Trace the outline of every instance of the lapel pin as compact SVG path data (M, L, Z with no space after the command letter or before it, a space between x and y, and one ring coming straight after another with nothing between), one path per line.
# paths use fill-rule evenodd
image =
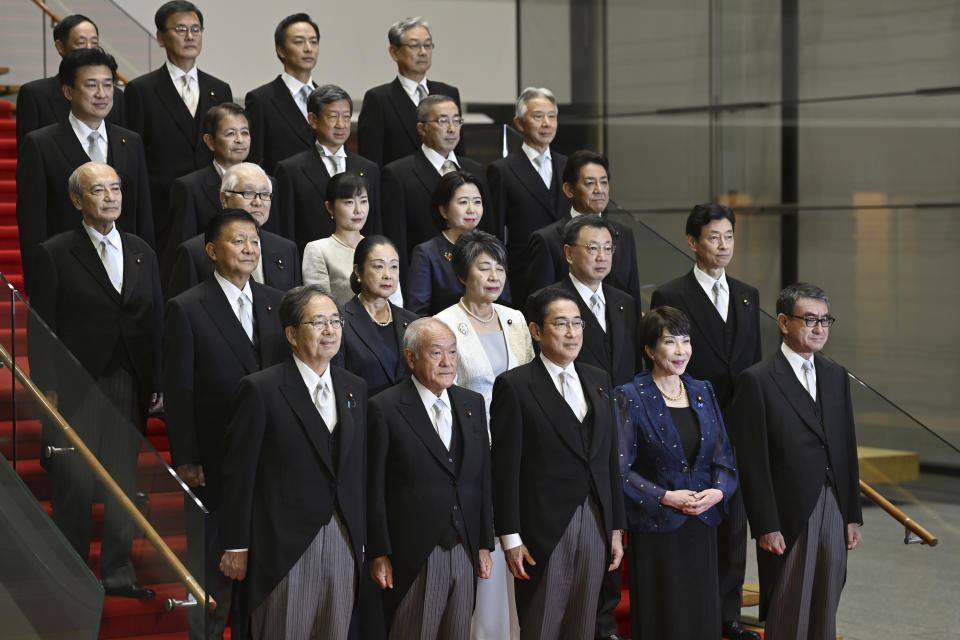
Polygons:
M512 325L512 319L509 319L508 317L507 322L508 325Z
M443 256L447 261L451 261L452 263L452 253L448 251L446 252L444 252Z
M703 403L702 396L698 394L696 403L698 408L702 408L703 407Z
M468 417L472 417L472 412L468 410L466 413L467 418Z
M210 98L215 98L215 93L216 92L212 91L210 93Z
M359 174L362 178L364 176L364 172L359 172Z
M126 144L126 140L125 138L121 138L121 144Z
M409 323L410 322L404 321L403 324L404 327L407 327Z
M468 328L466 324L467 323L462 322L458 324L458 329L461 334L466 335L468 334Z
M268 305L266 308L267 312L272 311L272 306Z
M138 258L137 256L136 261L137 264L141 264L142 260L139 256Z
M623 311L624 309L625 308L621 305L619 308L620 311Z
M356 405L352 392L348 392L347 395L347 407L353 409Z
M750 306L750 302L748 299L744 298L743 301L744 306L748 307Z

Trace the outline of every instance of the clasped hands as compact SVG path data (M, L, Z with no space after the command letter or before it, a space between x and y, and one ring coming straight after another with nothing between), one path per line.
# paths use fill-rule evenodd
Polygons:
M698 492L683 489L667 491L661 500L661 504L678 510L687 515L700 515L721 501L724 493L717 489L711 488Z

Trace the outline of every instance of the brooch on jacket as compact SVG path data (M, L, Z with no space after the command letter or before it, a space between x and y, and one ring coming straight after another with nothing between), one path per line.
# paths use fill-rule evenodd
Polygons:
M443 257L448 261L452 261L452 252L448 251L443 253Z
M351 409L356 407L357 403L353 396L352 392L348 392L347 397L347 408Z
M698 394L696 401L696 404L697 408L703 408L704 404L702 398L702 396Z
M462 322L458 324L458 330L461 334L465 336L468 335L468 327L466 323Z

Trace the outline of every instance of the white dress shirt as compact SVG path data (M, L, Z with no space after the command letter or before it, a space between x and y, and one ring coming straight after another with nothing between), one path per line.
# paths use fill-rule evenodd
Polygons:
M108 156L108 152L107 135L105 121L101 121L98 129L92 129L76 117L71 110L68 116L68 121L71 127L85 152L87 152L89 145L89 136L93 131L97 131L100 136L98 143L105 163Z
M214 276L217 282L220 286L235 316L242 327L243 321L240 315L237 303L238 298L243 295L245 299L245 304L249 305L251 312L251 317L253 317L253 310L252 289L248 278L243 289L239 289L232 283L219 274L218 272L214 271Z
M419 83L402 75L397 74L398 79L406 94L408 95L415 106L419 106L420 98L417 87L422 86L429 96L429 90L426 78L425 78Z
M165 65L175 88L178 93L182 96L184 77L189 75L191 84L195 91L199 103L199 94L198 71L196 64L189 71L185 71L167 60Z
M318 384L325 382L330 390L330 413L332 417L332 422L326 426L332 430L337 423L338 417L330 368L329 364L322 374L318 374L295 355L293 355L294 360L298 370L308 391L312 404L316 400L315 394ZM317 410L319 415L320 411L318 406Z
M346 171L346 156L344 144L334 151L317 141L315 141L315 147L320 155L323 162L327 169L329 176L333 176ZM338 168L337 163L338 158L342 168Z
M119 232L115 225L108 234L104 235L91 227L82 221L82 225L91 241L98 256L101 256L100 243L105 241L109 259L119 279L119 282L122 289L123 271L123 258L121 237Z
M435 423L435 412L433 407L438 399L442 399L449 412L448 418L453 429L453 423L452 406L447 389L444 389L438 397L433 391L428 389L412 374L411 378L426 411L431 420L435 430L437 430L437 426Z
M453 150L452 149L446 158L435 150L422 143L421 148L422 152L433 167L442 175L441 169L444 162L448 160L454 162L458 167L460 165Z
M306 84L286 72L284 70L281 74L281 80L286 86L305 119L307 119L307 96L304 95L303 87L307 87L311 92L315 86L312 76Z
M713 303L715 297L713 291L714 286L717 282L726 294L726 300L729 301L729 287L724 271L719 278L715 279L707 273L700 269L699 266L694 266L693 271L695 277L697 281L703 289L709 300ZM726 322L726 311L722 311L718 311Z
M542 178L548 190L552 182L553 172L552 158L549 146L543 154L524 142L521 147L522 151L527 157L537 172ZM541 166L544 161L545 165Z
M593 310L593 306L590 299L595 295L599 298L600 304L600 312L599 316L594 314L602 329L606 332L605 308L606 304L602 286L598 286L595 292L587 285L575 277L572 272L568 274L575 289L589 309Z
M781 344L781 351L786 358L789 365L803 388L809 391L803 368L803 364L807 361L784 343ZM811 356L810 361L814 365L811 369L812 377L813 391L812 395L815 400L817 376L813 356Z

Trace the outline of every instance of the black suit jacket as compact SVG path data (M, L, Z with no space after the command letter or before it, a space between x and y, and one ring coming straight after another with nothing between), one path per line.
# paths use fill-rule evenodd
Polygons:
M60 122L29 133L25 138L21 147L17 166L17 214L27 290L32 295L32 266L34 249L44 240L62 232L80 227L81 215L71 202L67 184L69 176L77 167L91 160L68 122ZM117 222L118 228L141 237L149 245L154 246L154 228L144 149L140 137L132 131L107 123L108 156L107 161L116 171L122 182L123 202L120 216Z
M603 370L611 376L614 386L618 386L630 382L643 367L642 355L643 351L637 332L638 326L636 303L630 295L605 283L601 285L604 294L607 331L603 330L593 313L577 291L568 274L554 285L571 295L577 303L584 323L583 344L576 362L590 365Z
M392 82L369 89L365 94L358 120L358 150L360 154L381 166L414 153L421 147L421 140L417 130L416 107L400 83L399 78L395 78ZM429 93L449 96L461 109L459 92L456 87L440 82L427 80ZM463 152L463 143L462 138L455 151L458 158Z
M522 305L528 293L526 286L527 246L530 235L535 231L569 215L571 204L561 189L562 175L568 157L551 149L553 172L551 187L547 188L522 149L494 162L487 167L487 177L491 191L492 204L497 215L496 226L498 238L506 238L509 276L513 298Z
M652 295L651 308L668 305L683 311L690 320L692 355L685 371L694 378L711 381L721 407L725 412L731 403L738 375L745 369L761 360L762 356L759 323L759 295L757 289L727 275L729 292L727 324L732 323L728 328L691 271L659 287Z
M67 121L70 110L70 104L63 93L61 81L58 75L29 82L21 86L17 94L16 134L19 147L28 133L51 124ZM125 126L125 104L123 91L115 88L112 108L106 118L107 122L121 126Z
M436 431L410 377L372 398L369 404L368 516L369 534L368 555L372 558L389 555L393 569L394 589L383 592L387 611L395 610L450 523L454 506L459 505L467 537L463 542L476 567L480 548L494 549L491 495L490 457L483 396L455 385L448 388L454 427L461 443L461 459L455 462L455 473L448 464L449 453Z
M415 246L440 234L442 230L431 212L432 196L441 176L419 148L413 153L383 167L383 232L397 245L402 272L408 267L410 254ZM489 192L482 166L475 161L457 154L457 161L461 169L474 175L480 184L484 213L477 227L491 233L495 232L495 216L491 208Z
M861 523L857 449L849 378L844 368L820 354L813 356L816 370L820 416L811 397L799 381L779 348L775 354L741 373L730 412L730 434L736 447L741 481L741 489L753 538L780 530L786 542L786 552L780 557L757 548L761 598L760 617L765 616L770 596L784 561L807 522L828 476L834 488L844 523Z
M283 362L242 378L235 398L234 409L224 436L224 458L231 461L222 470L221 541L224 549L249 549L246 585L249 609L255 609L290 570L319 532L337 512L345 526L359 577L366 528L365 495L367 386L362 379L333 365L331 373L338 418L336 429L339 441L336 457L331 455L330 435L291 356Z
M160 368L163 303L156 257L152 249L140 238L121 231L123 262L123 281L120 294L113 288L98 253L83 227L54 236L37 247L35 263L37 282L43 282L31 294L31 303L34 309L94 380L108 372L121 349L135 376L142 402L146 405L152 393L161 390ZM42 390L55 389L62 393L71 387L70 376L55 365L60 347L50 344L45 330L33 334L40 339L31 342L31 363L36 366L31 372Z
M277 179L280 203L280 209L272 211L278 218L279 234L294 240L301 253L308 242L330 236L335 230L335 223L323 204L326 199L326 188L330 176L318 150L314 146L282 161L277 164ZM381 233L380 169L375 163L350 151L346 151L346 170L358 173L366 179L368 187L369 215L361 232L366 235Z
M527 283L528 291L532 292L558 281L569 273L569 266L563 251L563 243L564 227L571 219L568 211L566 216L547 226L532 232L527 247L528 254ZM642 313L636 247L632 229L618 222L610 221L619 234L615 240L617 248L614 254L611 273L605 278L605 282L631 295L636 302L638 315Z
M245 105L251 132L251 141L249 161L259 163L268 173L273 174L277 163L297 153L313 148L316 137L315 132L303 115L279 74L274 80L247 93L245 99Z
M202 140L202 119L211 106L234 100L228 84L198 69L199 100L195 115L191 115L173 82L165 65L130 81L126 88L127 125L142 136L148 165L159 252L162 256L169 232L169 191L174 179L211 164L213 156Z
M298 251L291 241L270 232L260 230L261 254L265 285L284 292L303 283ZM174 253L169 278L166 284L165 292L168 299L180 294L206 279L214 272L214 264L206 252L203 233L181 243Z
M257 346L250 341L218 282L211 274L204 281L172 299L167 303L164 330L164 351L166 355L163 368L165 417L173 465L203 464L206 482L202 497L208 509L216 508L223 455L223 434L233 406L233 399L240 381L244 376L282 361L289 353L289 346L279 319L279 305L283 294L278 290L252 282L254 330Z
M618 443L614 419L613 390L609 375L599 369L579 363L575 365L586 398L594 414L593 436L586 456L575 418L550 378L540 356L530 362L502 373L495 379L491 406L492 470L494 493L494 519L498 536L518 532L537 565L527 568L532 578L537 581L575 511L592 492L601 509L604 534L609 549L612 530L625 528L625 514L619 467Z
M343 330L343 337L340 350L334 363L367 380L370 397L397 383L407 375L408 371L403 353L403 336L408 325L419 317L416 314L391 304L393 318L392 329L396 340L397 348L393 349L381 339L377 328L359 299L355 296L345 304L341 310L346 321Z

